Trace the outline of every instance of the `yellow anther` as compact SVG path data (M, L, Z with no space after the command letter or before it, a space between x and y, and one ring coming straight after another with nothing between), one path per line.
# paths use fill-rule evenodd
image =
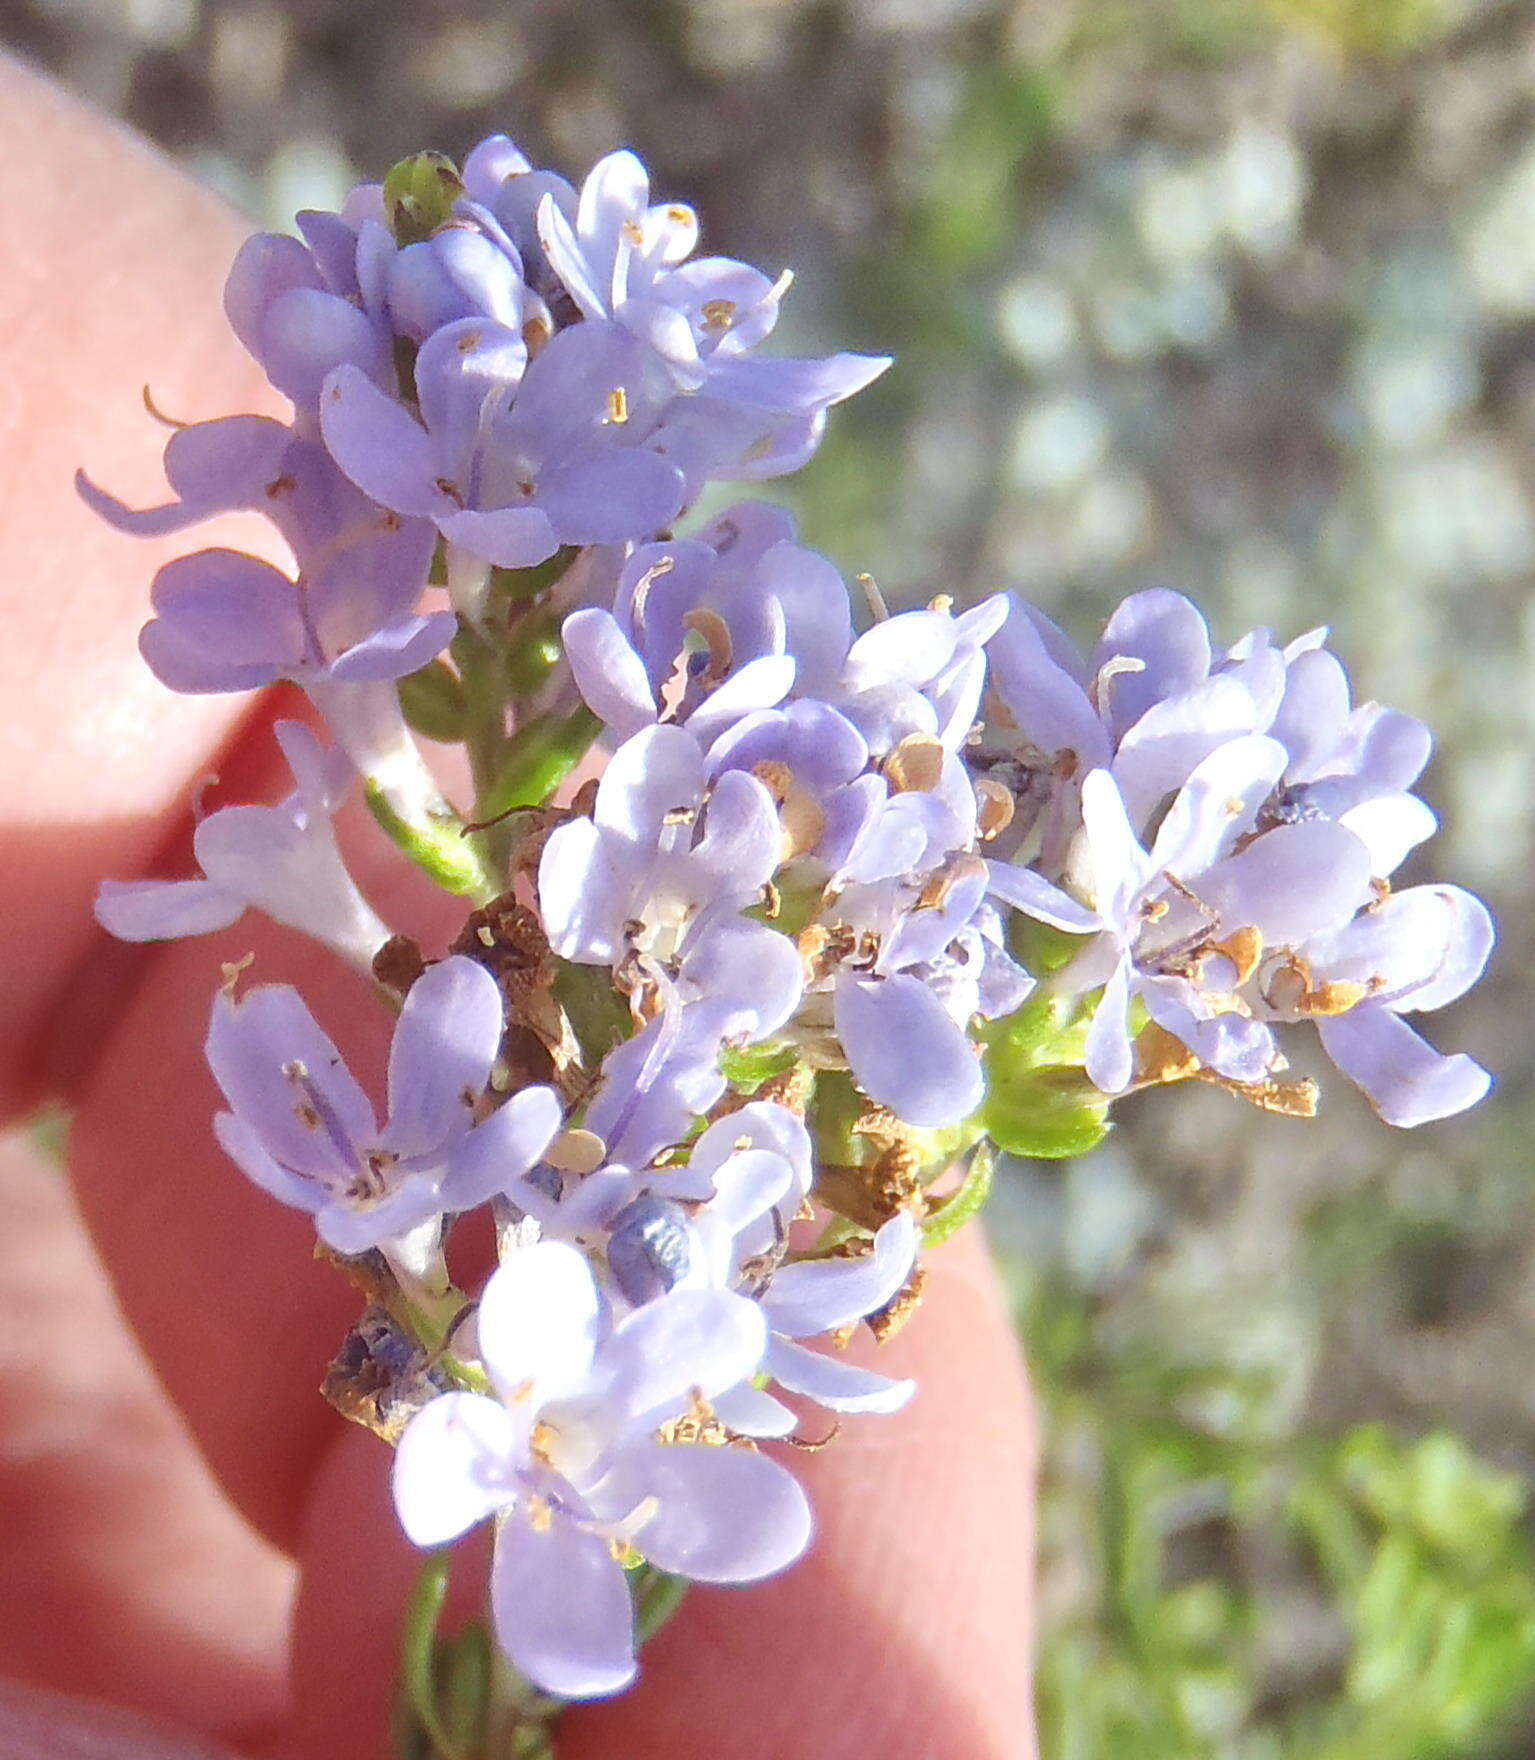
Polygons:
M928 791L936 787L941 778L946 753L942 743L931 735L916 733L905 736L887 757L882 767L895 792Z
M602 1138L595 1133L581 1128L570 1128L558 1134L545 1152L544 1160L557 1171L582 1175L594 1172L604 1164L607 1156L607 1147Z

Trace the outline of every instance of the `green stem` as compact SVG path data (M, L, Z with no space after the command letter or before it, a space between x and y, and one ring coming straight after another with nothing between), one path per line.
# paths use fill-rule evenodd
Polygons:
M452 644L452 655L457 666L465 703L465 745L475 792L472 820L481 825L490 815L487 806L502 767L508 743L507 720L508 695L503 658L481 632L462 622ZM510 829L503 826L488 826L470 834L488 870L504 876L510 851Z

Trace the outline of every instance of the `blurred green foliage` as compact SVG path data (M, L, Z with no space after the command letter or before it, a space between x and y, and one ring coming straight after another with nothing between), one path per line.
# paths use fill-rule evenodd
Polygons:
M1121 1753L1142 1760L1457 1760L1488 1753L1535 1685L1535 1557L1524 1525L1529 1495L1520 1476L1491 1468L1449 1433L1408 1441L1368 1424L1329 1438L1306 1430L1264 1435L1265 1377L1216 1364L1161 1361L1140 1336L1118 1338L1098 1324L1092 1299L1058 1274L1024 1278L1018 1320L1043 1399L1047 1458L1041 1525L1047 1580L1057 1584L1057 1604L1045 1606L1039 1672L1044 1760L1096 1760ZM1298 1554L1306 1590L1276 1607L1243 1565L1257 1548Z

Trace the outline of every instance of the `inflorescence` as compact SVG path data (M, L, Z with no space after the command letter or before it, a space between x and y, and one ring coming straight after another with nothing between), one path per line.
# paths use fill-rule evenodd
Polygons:
M232 549L196 550L159 571L141 650L157 677L178 692L245 692L285 678L303 687L315 717L276 725L294 792L201 818L195 879L107 882L96 909L114 934L141 941L227 928L250 906L314 937L367 974L397 1015L384 1122L295 990L228 976L213 1005L206 1055L226 1101L217 1139L250 1180L301 1211L370 1300L326 1383L335 1403L395 1442L394 1501L408 1537L434 1548L493 1518L492 1627L531 1687L563 1699L615 1692L635 1674L635 1623L669 1580L750 1581L787 1566L809 1543L812 1516L795 1477L758 1442L834 1430L845 1414L895 1412L915 1391L840 1354L858 1327L884 1340L917 1306L920 1252L980 1209L995 1145L1027 1154L1073 1154L1101 1136L1113 1097L1190 1076L1294 1116L1315 1111L1315 1084L1287 1075L1281 1030L1314 1023L1327 1056L1391 1125L1414 1126L1470 1107L1489 1085L1477 1063L1432 1050L1405 1017L1452 1002L1480 975L1494 938L1486 908L1455 885L1391 883L1436 822L1414 788L1431 750L1419 721L1352 696L1323 630L1280 645L1263 629L1221 649L1188 599L1160 589L1127 598L1088 655L1015 595L887 614L870 581L857 597L777 506L744 500L682 537L674 529L710 482L781 476L813 455L830 409L888 366L882 358L789 359L762 353L790 279L695 251L693 210L651 200L647 172L630 152L603 159L578 191L492 136L459 168L430 153L240 251L225 290L230 324L294 412L175 425L164 455L172 501L133 511L81 476L81 493L121 529L164 534L234 508L266 514L292 554L288 571ZM356 786L400 852L471 907L461 934L436 960L382 922L347 871L332 819ZM500 1262L477 1292L450 1282L444 1243L460 1217L489 1209ZM455 810L423 760L416 736L465 748L473 800ZM594 744L607 763L569 790Z

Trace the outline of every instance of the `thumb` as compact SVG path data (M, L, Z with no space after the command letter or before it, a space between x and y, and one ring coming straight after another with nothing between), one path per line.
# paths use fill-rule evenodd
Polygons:
M239 1760L233 1751L128 1711L33 1688L19 1682L0 1680L0 1760Z

